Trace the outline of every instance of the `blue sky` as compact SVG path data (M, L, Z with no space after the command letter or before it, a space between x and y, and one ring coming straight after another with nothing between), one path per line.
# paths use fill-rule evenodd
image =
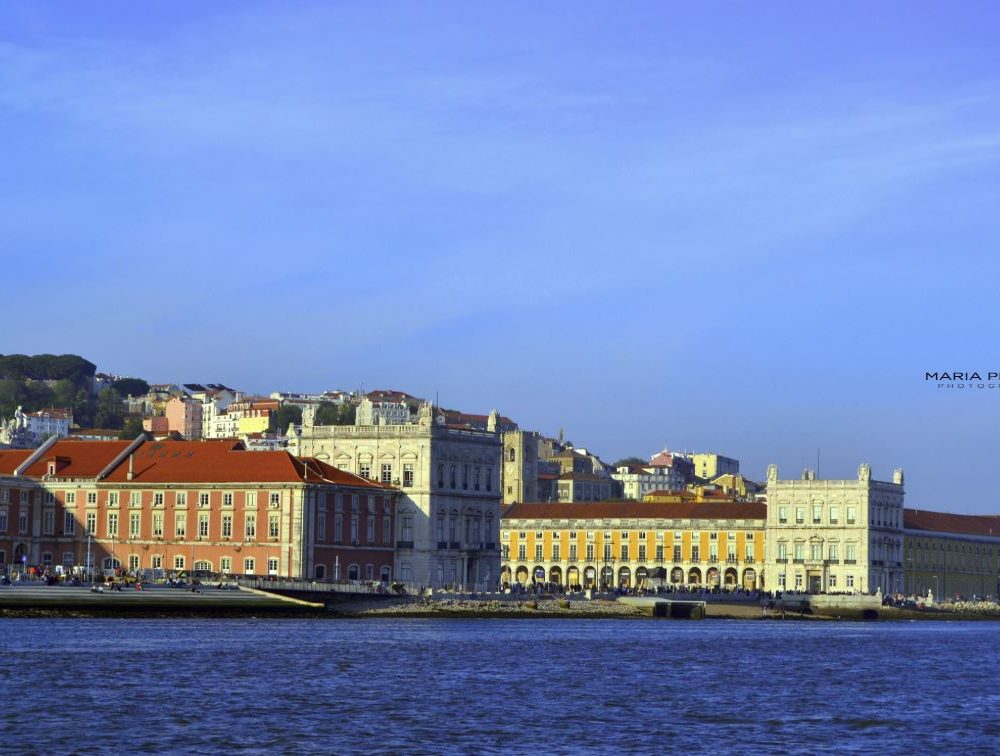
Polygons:
M968 497L968 480L986 481L995 466L998 390L946 391L924 383L924 370L1000 370L996 337L1000 180L1000 76L994 33L1000 12L990 3L685 4L96 3L11 2L0 5L0 239L7 320L0 353L81 353L104 369L160 381L218 381L256 391L393 386L474 412L497 407L526 427L566 436L609 459L670 448L717 451L741 458L745 472L759 478L770 461L793 478L821 452L820 476L851 477L864 460L885 480L896 465L906 468L909 506L1000 514L1000 493Z

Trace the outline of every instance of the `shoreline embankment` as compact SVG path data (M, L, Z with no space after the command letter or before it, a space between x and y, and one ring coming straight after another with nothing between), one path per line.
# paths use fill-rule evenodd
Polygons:
M391 618L434 619L451 618L488 619L653 619L649 606L638 606L608 598L520 597L401 596L381 594L326 594L324 602L315 593L305 596L309 601L266 591L218 591L208 588L195 592L164 588L143 591L95 593L89 590L58 588L37 590L0 590L0 618L31 617L180 618L251 618L380 619ZM842 608L826 610L766 608L754 601L708 601L695 617L710 620L771 621L851 621L864 620L895 621L943 621L1000 620L1000 609L944 608L907 609L889 606L879 607L873 617L870 610Z

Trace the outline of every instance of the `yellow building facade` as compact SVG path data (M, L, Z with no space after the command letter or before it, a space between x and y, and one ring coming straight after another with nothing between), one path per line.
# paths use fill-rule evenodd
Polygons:
M960 515L906 509L904 513L904 545L905 591L911 595L926 596L930 591L936 600L1000 595L1000 517Z
M629 501L515 504L506 510L501 523L502 582L507 585L549 584L562 587L605 590L617 587L646 587L664 585L752 590L762 587L761 567L764 555L765 506L754 503L714 503L710 505L686 502L670 504Z

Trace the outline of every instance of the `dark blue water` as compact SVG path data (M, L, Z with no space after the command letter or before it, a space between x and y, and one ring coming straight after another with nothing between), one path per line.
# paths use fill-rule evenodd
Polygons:
M1000 623L852 623L521 620L134 620L0 619L0 681L6 694L0 712L0 750L40 752L333 752L506 753L819 752L832 748L850 752L996 752L1000 746L1000 688L997 683Z

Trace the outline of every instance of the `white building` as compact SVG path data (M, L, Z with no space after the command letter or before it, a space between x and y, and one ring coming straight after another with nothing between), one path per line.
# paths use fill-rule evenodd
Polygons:
M775 464L768 467L765 579L769 588L780 590L837 593L873 593L880 589L884 592L903 591L903 470L895 469L892 483L872 480L869 464L861 464L856 480L818 480L812 470L806 470L800 480L779 480Z
M645 495L654 491L671 491L684 489L685 485L683 475L672 467L648 465L626 465L618 467L611 473L611 477L620 483L622 488L622 494L625 499L642 500Z
M434 422L433 406L425 403L419 410L417 423L361 424L350 426L313 426L305 416L301 432L289 437L289 450L296 455L315 457L337 468L400 487L401 494L398 501L395 575L402 581L429 586L456 586L485 588L497 584L500 566L499 551L501 440L495 421L491 430L455 429Z
M68 436L73 420L72 410L68 408L48 408L32 412L25 413L21 406L17 406L13 419L0 423L0 445L24 448L35 448L52 436L60 438Z

